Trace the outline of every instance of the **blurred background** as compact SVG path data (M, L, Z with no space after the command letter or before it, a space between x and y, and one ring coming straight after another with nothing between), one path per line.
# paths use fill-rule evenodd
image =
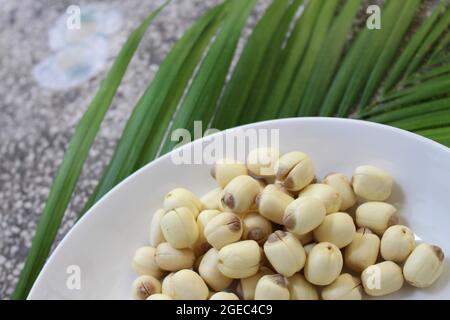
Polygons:
M68 17L67 8L74 3L70 1L40 0L0 0L0 299L8 298L12 293L32 240L38 219L44 207L52 181L73 131L99 86L100 82L129 34L149 13L163 3L153 0L146 1L138 0L81 1L76 3L82 10L86 7L91 16L82 18L94 25L96 19L109 22L100 26L105 29L90 42L83 42L90 34L81 34L79 39L65 39L60 17ZM219 0L175 0L164 10L150 27L130 65L94 144L68 211L65 217L56 242L60 240L74 224L77 212L82 207L113 151L127 118L140 95L153 77L160 63L173 44L196 18L208 8L220 2ZM61 53L73 53L72 60L62 62L57 60ZM89 46L95 48L93 52L83 52ZM106 11L108 16L95 15ZM259 7L265 6L263 0Z

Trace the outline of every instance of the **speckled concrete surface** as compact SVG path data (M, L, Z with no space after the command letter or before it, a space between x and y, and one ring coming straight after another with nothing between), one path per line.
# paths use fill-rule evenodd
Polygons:
M0 0L0 233L0 299L5 299L11 295L31 243L39 216L43 208L54 176L62 159L66 145L83 113L96 91L103 76L104 71L76 88L64 91L52 91L39 87L31 75L32 67L51 53L48 44L48 29L73 1L35 0ZM160 63L174 42L182 33L205 9L214 5L221 0L174 0L158 17L145 36L135 56L112 104L89 156L68 211L58 234L58 242L74 224L76 215L93 189L102 170L110 157L127 118L136 101L154 75ZM121 10L124 22L120 31L112 37L112 56L116 55L131 29L162 1L148 0L118 0L100 1ZM263 1L258 6L260 12L268 1ZM95 1L76 2L81 6Z

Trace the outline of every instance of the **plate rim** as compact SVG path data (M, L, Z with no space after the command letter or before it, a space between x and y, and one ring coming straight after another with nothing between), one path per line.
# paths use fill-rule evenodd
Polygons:
M282 126L288 123L297 122L300 124L303 122L343 122L351 123L363 126L368 126L390 131L394 133L402 135L409 139L412 139L435 149L450 155L450 149L444 145L425 137L415 133L388 125L364 120L347 118L325 117L293 117L287 118L268 120L251 123L223 130L190 142L155 159L131 174L115 186L104 195L79 219L75 223L64 236L47 259L44 265L40 271L26 299L36 299L38 294L37 289L45 279L46 270L51 264L71 235L79 229L82 224L94 214L98 206L100 206L122 188L126 184L136 176L140 175L143 171L148 170L159 162L164 161L174 153L198 143L202 143L204 140L216 137L237 129L246 129L251 127L278 124Z

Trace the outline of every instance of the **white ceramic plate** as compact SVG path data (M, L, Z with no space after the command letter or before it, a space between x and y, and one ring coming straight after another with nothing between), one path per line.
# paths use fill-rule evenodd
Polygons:
M209 165L174 165L169 154L154 161L125 180L105 196L80 220L59 245L46 264L29 295L29 299L130 299L130 285L135 277L130 264L135 249L147 244L151 214L161 206L164 194L175 187L184 186L200 195L216 186L209 174ZM372 164L385 169L393 176L396 182L393 194L389 200L399 208L402 219L421 239L440 246L450 256L450 149L432 141L411 133L390 127L361 121L331 118L297 118L263 122L249 125L241 128L280 129L280 148L282 152L300 150L312 155L319 179L329 172L342 172L350 176L353 169L360 164ZM447 257L443 274L433 287L426 289L413 289L407 285L399 292L386 298L423 299L450 298L450 265ZM81 272L81 288L77 290L67 286L74 264ZM204 141L198 140L193 143L199 145Z

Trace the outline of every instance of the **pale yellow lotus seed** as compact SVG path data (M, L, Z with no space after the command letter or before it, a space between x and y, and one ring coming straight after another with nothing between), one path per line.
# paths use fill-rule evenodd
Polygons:
M178 249L174 248L168 243L160 243L156 249L155 256L155 260L157 264L162 270L171 271L177 271L183 269L191 268L193 265L195 260L195 256L193 250L189 248Z
M220 205L222 193L223 192L222 188L218 187L208 192L201 197L201 199L203 210L220 210L221 204Z
M274 167L280 156L279 151L273 148L259 148L253 150L248 154L247 161L247 167L249 171L253 176L258 177L275 177L276 173Z
M203 279L195 272L191 270L186 269L175 272L170 279L170 284L171 290L173 295L171 295L174 300L207 300L209 294L209 290Z
M204 256L204 254L203 254L199 256L196 256L194 263L193 268L194 271L198 272L200 264ZM211 249L210 247L208 250Z
M157 279L152 276L148 275L143 275L134 280L132 287L132 295L135 300L144 300L153 294L161 292L161 283Z
M275 271L284 276L289 277L302 269L305 263L306 257L303 247L296 237L292 233L277 230L268 237L268 239L264 245L264 252L267 258L275 270Z
M322 184L316 183L317 184L312 184L308 186L299 193L299 198L304 197L314 197L321 201L325 206L327 214L333 213L339 211L342 202L340 194L331 186L326 184Z
M368 228L380 236L382 236L386 229L393 225L396 225L399 221L396 208L390 204L382 202L367 202L362 204L357 208L356 213L356 223L358 227L363 227Z
M241 219L235 214L231 212L223 212L212 218L207 224L204 230L204 235L209 244L210 244L215 248L219 250L226 245L240 240L243 231Z
M146 299L147 300L174 300L169 296L164 294L158 293L157 294L153 294Z
M357 278L347 273L343 273L334 282L327 286L323 288L321 293L323 300L362 300L362 288L360 279Z
M289 291L287 287L287 281L283 276L278 274L272 275L266 275L261 278L258 282L255 291L255 300L290 300L290 295Z
M272 184L265 187L261 193L257 196L256 200L256 204L259 212L262 216L271 221L278 224L282 224L283 220L284 213L286 208L294 199L288 194L284 192L278 187Z
M346 176L340 173L336 173L326 176L323 183L328 185L332 187L340 194L341 198L341 205L338 211L344 211L353 206L356 202L356 196L353 190L352 186L350 182Z
M398 265L391 261L385 261L380 263L370 266L363 271L361 275L361 279L364 289L366 293L371 296L382 296L398 291L403 286L404 280L401 268Z
M166 241L163 234L160 224L160 222L166 211L163 209L159 209L153 214L150 227L149 240L150 243L152 247L156 248L159 244Z
M230 278L237 279L250 277L258 272L261 260L261 250L257 242L253 240L246 240L230 244L219 250L219 260L218 267L221 273Z
M211 300L239 300L239 298L236 294L229 292L216 292L208 299Z
M286 208L283 219L283 223L288 231L298 235L303 235L317 228L323 221L326 215L326 209L322 202L316 198L312 197L303 197L295 200L289 204Z
M341 252L333 243L323 242L314 246L310 252L306 261L304 272L305 278L311 283L317 285L328 285L334 281L340 274L343 266L343 261Z
M361 228L357 230L357 231L353 240L345 249L344 253L344 257L345 265L350 269L357 272L361 272L365 269L371 265L375 264L379 253L380 244L380 240L378 236L370 231L370 229L365 228Z
M225 209L233 212L238 214L242 214L248 212L255 204L255 199L262 189L260 183L252 177L246 175L242 175L237 177L230 181L224 189L224 192L221 200L222 204Z
M198 214L202 209L202 204L199 198L195 194L188 190L184 188L176 188L171 191L165 196L164 201L164 210L168 211L175 208L184 207L188 208L196 218Z
M201 277L203 278L210 288L216 291L220 291L226 289L232 283L232 279L225 276L220 272L218 268L219 258L219 252L215 248L211 248L204 256L200 263L198 270Z
M198 238L199 234L197 225L194 217L189 209L184 207L173 209L165 213L160 222L161 228L165 239L170 243L172 247L179 249L188 248L195 244Z
M393 180L391 176L385 171L381 169L374 166L368 165L364 165L356 168L353 174L352 180L352 184L354 192L359 196L367 200L372 201L383 201L387 199L390 195L392 190Z
M221 211L217 210L211 210L207 209L209 210L204 210L198 215L197 220L197 225L199 232L199 236L196 243L195 242L194 249L195 255L198 256L203 254L211 248L211 246L207 241L204 234L204 230L209 221L221 213Z
M327 215L321 225L320 225L313 231L314 237L318 242L330 242L334 244L339 248L343 248L352 242L355 236L356 228L352 218L348 213L338 212Z
M174 294L171 283L171 279L174 274L174 271L173 273L169 273L162 281L161 288L161 293L165 295L167 295L173 298Z
M437 246L424 243L422 243L414 249L405 262L403 269L404 276L406 281L413 286L422 288L431 286L439 277L441 275L444 268L444 254L441 248Z
M258 244L262 244L266 241L268 237L272 232L272 223L258 213L256 212L252 212L245 215L242 221L243 227L243 233L242 238L245 240L255 240Z
M254 300L254 298L256 286L260 278L261 278L265 275L273 274L274 272L270 269L266 267L261 267L259 271L254 275L250 277L239 279L239 281L236 288L236 292L241 299L244 300Z
M401 225L396 225L388 228L384 233L381 240L380 252L383 259L393 261L399 263L404 262L413 250L415 246L415 238L414 234L410 229L405 226Z
M218 184L220 188L224 189L228 184L231 181L235 178L242 175L248 175L248 171L246 166L240 162L229 159L223 159L216 162L211 171L211 176L215 179Z
M135 272L140 275L150 275L156 278L162 278L163 272L159 267L156 262L155 254L157 249L149 246L141 247L141 248L137 249L133 257L132 266Z
M315 171L313 163L309 156L301 152L290 152L280 157L275 166L276 176L278 180L283 182L284 186L289 190L294 191L298 191L302 189L312 182L315 175Z
M286 279L287 283L288 289L290 293L290 300L319 300L319 296L316 287L307 281L301 273L297 273Z

